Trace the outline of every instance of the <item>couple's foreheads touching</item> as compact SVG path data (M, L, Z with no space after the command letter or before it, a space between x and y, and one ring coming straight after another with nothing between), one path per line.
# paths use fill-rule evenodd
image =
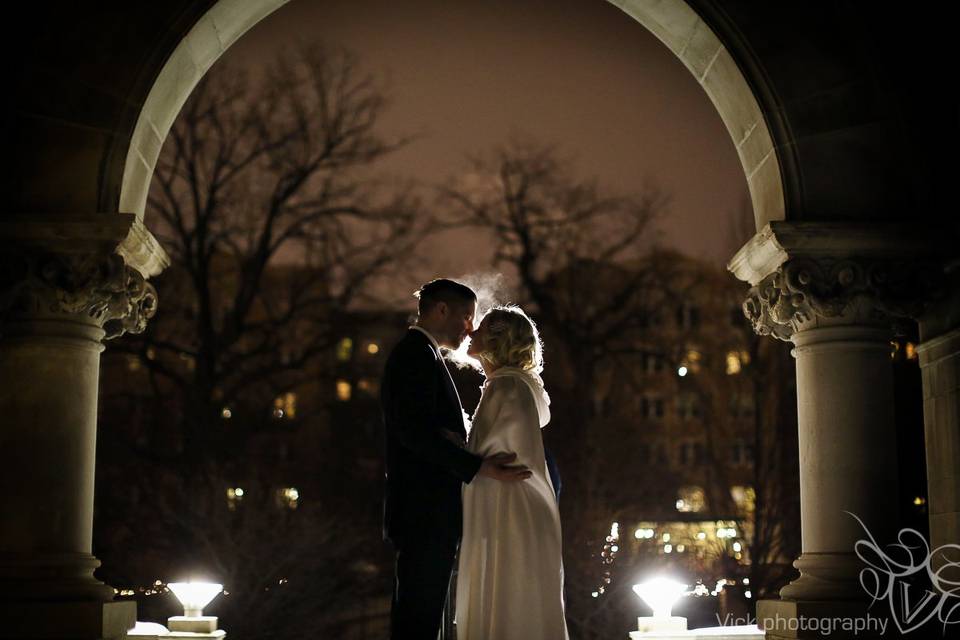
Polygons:
M479 363L487 373L502 367L513 367L540 374L543 367L543 347L536 324L518 305L495 305L478 318L478 295L471 287L451 279L439 278L426 283L413 294L418 300L418 315L416 325L428 332L440 346L455 354L454 359L471 364ZM469 337L469 343L465 350L461 348Z

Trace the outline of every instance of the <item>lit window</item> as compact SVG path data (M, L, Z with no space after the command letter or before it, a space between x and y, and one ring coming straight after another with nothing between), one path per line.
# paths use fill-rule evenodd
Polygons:
M278 506L285 507L289 509L294 510L298 507L298 503L300 495L298 489L291 487L286 487L278 490L276 495Z
M152 347L148 347L146 350L145 354L147 359L150 360L154 360L156 357L156 350Z
M244 497L244 490L239 487L231 487L226 490L227 502L228 508L231 510L235 510Z
M353 340L348 337L343 337L338 343L336 349L336 359L343 362L349 361L351 359L353 348Z
M141 369L141 361L138 356L130 355L127 359L127 367L129 371L137 371Z
M678 492L678 499L676 503L677 510L683 512L698 512L704 509L705 501L705 493L702 487L696 486L682 486Z
M753 512L755 503L756 495L755 490L750 486L744 486L739 485L731 487L730 492L731 496L739 511L744 514L748 514Z
M909 360L914 360L917 356L916 345L911 342L907 342L905 348L905 358Z
M357 390L369 395L376 395L379 390L379 383L375 380L365 378L361 378L356 383Z
M726 356L726 375L735 375L740 373L742 369L742 363L739 356L739 353L735 351L729 351Z
M274 399L274 407L273 414L275 418L283 418L292 419L296 416L297 402L297 394L293 392L287 392Z
M697 349L689 349L687 352L681 365L687 367L690 372L695 373L699 372L702 359L702 355Z
M336 396L341 401L348 401L351 399L352 391L352 386L350 382L346 380L338 380L336 383Z
M367 352L372 355L374 355L378 353L380 349L379 345L375 342L370 342L367 346Z

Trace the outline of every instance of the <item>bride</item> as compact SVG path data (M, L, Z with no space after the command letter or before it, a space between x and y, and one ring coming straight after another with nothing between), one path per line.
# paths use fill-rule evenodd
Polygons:
M517 463L528 466L533 477L520 483L499 483L480 476L463 487L463 527L456 592L456 623L458 640L563 640L568 638L564 614L561 526L553 485L547 471L540 429L550 421L549 399L539 374L542 369L542 349L536 326L518 306L497 307L488 313L472 336L468 354L480 360L487 378L475 414L466 449L483 457L498 452L516 452Z

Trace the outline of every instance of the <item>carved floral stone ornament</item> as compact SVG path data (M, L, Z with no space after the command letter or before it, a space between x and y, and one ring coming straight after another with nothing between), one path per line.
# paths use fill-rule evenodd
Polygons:
M743 312L759 335L771 335L782 340L789 340L792 334L817 319L838 318L854 313L859 321L880 322L906 317L916 317L921 313L924 303L942 294L942 268L933 262L879 260L875 259L826 259L796 258L790 260L751 288L743 304Z
M84 316L102 327L106 333L105 340L127 333L141 333L157 309L157 294L155 288L135 269L128 266L119 254L63 254L16 250L6 253L0 261L0 320L12 320L20 317L53 316Z

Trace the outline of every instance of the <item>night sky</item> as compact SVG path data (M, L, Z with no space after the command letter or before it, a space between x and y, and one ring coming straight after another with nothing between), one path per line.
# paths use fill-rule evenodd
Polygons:
M723 265L734 251L729 222L747 199L746 183L734 146L709 99L680 61L641 25L605 0L485 0L481 3L452 0L294 0L248 32L221 59L250 67L264 62L285 43L306 39L343 45L361 54L366 69L388 75L393 104L381 122L384 134L421 134L417 141L388 160L382 167L394 175L435 183L463 169L466 153L486 151L519 130L545 142L558 143L564 153L574 158L576 173L622 192L635 192L647 178L671 195L671 204L660 225L664 244ZM437 273L457 275L489 267L488 248L461 232L432 242Z

